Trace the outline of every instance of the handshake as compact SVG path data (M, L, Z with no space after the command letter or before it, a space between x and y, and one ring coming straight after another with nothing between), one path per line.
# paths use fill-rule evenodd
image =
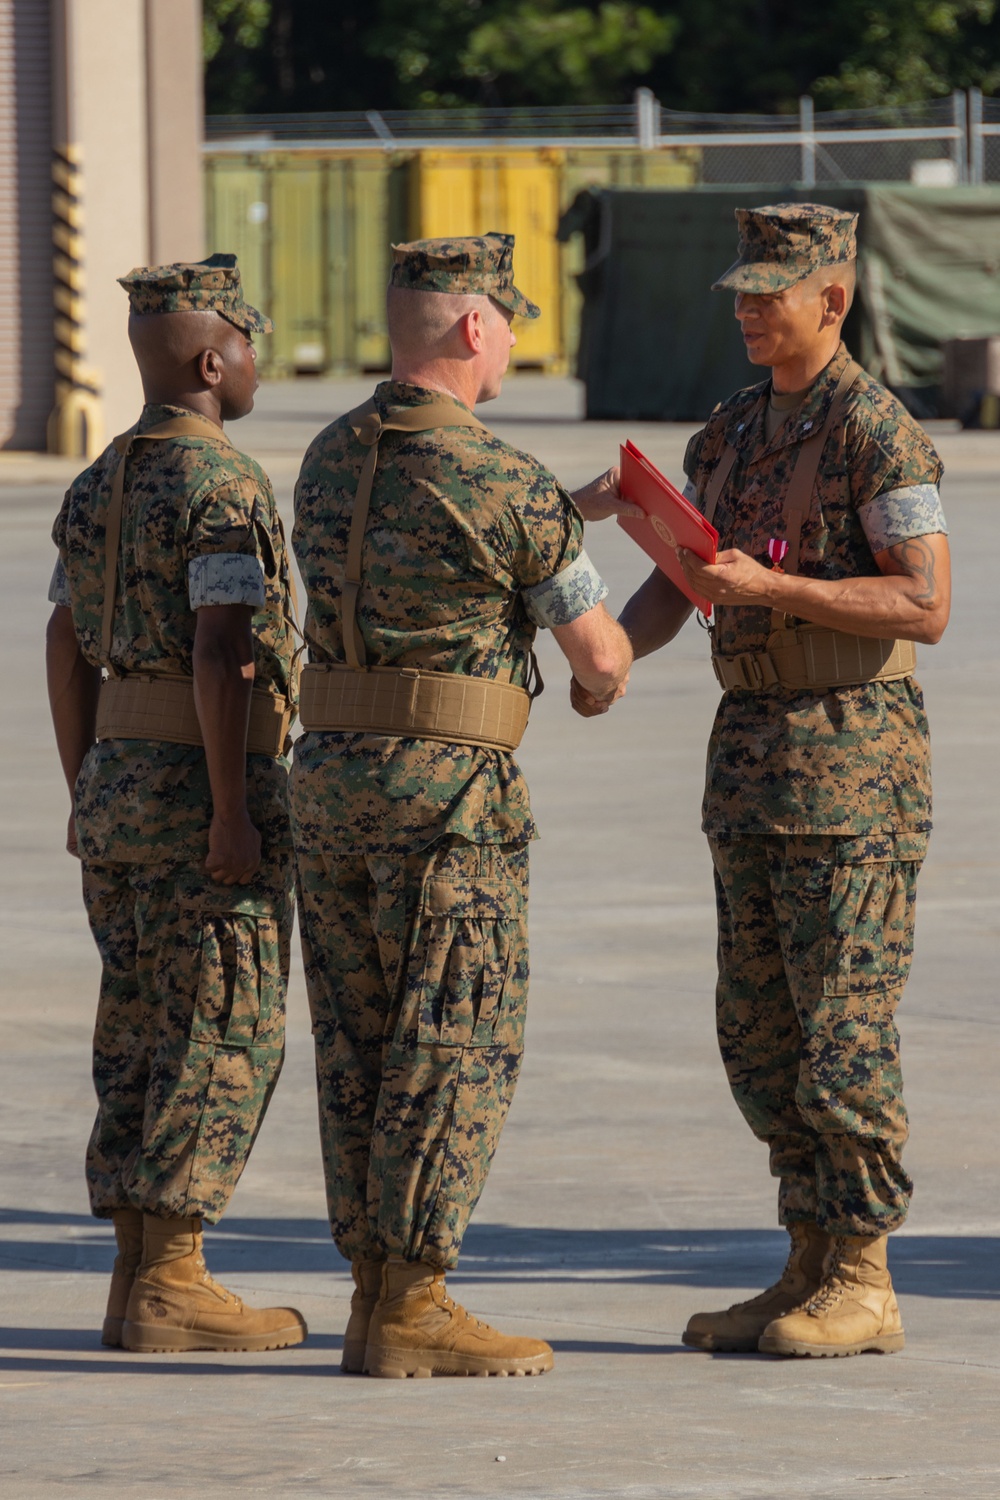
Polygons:
M570 686L570 701L574 710L585 718L607 713L612 705L625 694L629 678L629 674L627 670L625 676L613 690L602 696L589 692L579 681L575 675L572 676Z
M603 714L625 693L633 657L631 644L623 629L606 610L602 602L574 624L586 629L586 651L568 650L565 639L559 642L569 658L573 671L570 690L570 701L575 711L583 717L592 717ZM641 517L645 514L639 507L623 499L620 492L620 470L616 465L573 495L573 500L586 522L594 522L613 516Z

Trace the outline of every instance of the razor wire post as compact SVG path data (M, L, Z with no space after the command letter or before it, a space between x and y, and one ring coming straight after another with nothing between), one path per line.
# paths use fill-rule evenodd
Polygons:
M659 102L648 87L640 87L635 92L634 101L636 120L636 143L639 149L646 150L655 149L659 132L658 126Z
M969 181L968 120L967 99L965 91L957 89L952 92L952 101L954 130L952 155L955 165L955 182L962 183Z
M982 91L975 87L968 90L967 101L968 146L968 179L971 185L982 185L985 180L985 139L983 130L984 116Z
M799 98L799 126L801 138L800 149L801 156L800 177L804 187L811 188L816 185L816 145L814 131L814 101L807 95Z

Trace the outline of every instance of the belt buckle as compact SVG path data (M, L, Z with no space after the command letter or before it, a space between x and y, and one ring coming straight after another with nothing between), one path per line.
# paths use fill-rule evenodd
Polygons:
M755 653L749 652L743 652L733 659L743 679L744 685L749 690L761 690L764 685L764 678L763 671Z

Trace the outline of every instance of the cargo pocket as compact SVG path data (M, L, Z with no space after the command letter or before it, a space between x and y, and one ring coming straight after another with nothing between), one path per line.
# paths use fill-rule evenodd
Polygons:
M407 968L407 992L404 1004L405 1030L415 1030L418 1044L463 1047L472 1046L519 1045L523 1029L525 981L523 905L507 883L485 880L474 883L433 878L427 882L412 937Z
M898 897L894 867L886 862L854 865L838 865L834 870L831 886L824 969L824 993L829 996L844 996L880 987L883 982L883 952L886 920Z
M269 902L258 894L241 896L221 888L217 891L179 892L178 907L182 930L186 930L198 970L190 1032L192 1042L238 1049L254 1047L282 1048L284 1039L284 989L282 981L281 942L278 919Z

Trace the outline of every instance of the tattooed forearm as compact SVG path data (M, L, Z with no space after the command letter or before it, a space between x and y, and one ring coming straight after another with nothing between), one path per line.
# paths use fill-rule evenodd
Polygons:
M920 587L913 597L915 603L924 603L934 599L937 593L936 560L934 550L926 537L918 537L904 541L889 549L888 554L894 565L892 571L914 579Z

